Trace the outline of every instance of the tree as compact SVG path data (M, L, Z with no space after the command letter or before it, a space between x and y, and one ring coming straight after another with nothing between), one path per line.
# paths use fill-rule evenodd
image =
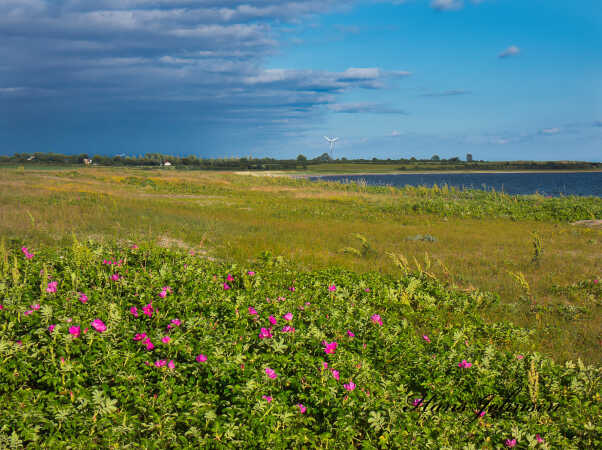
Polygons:
M468 153L467 153L466 157L466 161L468 162L472 162L473 160L473 158L472 154Z
M440 159L439 155L433 155L431 158L432 161L440 161Z
M301 154L300 153L297 157L297 161L301 163L303 163L307 161L307 157Z

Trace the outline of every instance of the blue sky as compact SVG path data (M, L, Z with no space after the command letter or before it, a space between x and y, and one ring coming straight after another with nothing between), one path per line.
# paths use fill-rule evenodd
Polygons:
M151 152L208 157L252 156L293 157L300 153L312 158L329 149L322 135L340 136L334 155L341 157L453 157L472 153L476 159L602 160L602 9L598 1L525 0L376 0L358 1L220 0L1 0L0 11L0 154L42 151L136 155Z

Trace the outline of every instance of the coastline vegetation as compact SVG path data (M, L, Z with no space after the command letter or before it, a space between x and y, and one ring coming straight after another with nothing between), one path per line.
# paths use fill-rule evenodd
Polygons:
M188 249L211 258L242 264L266 252L292 262L298 270L317 270L335 266L362 273L372 271L394 276L411 271L428 272L451 289L488 291L500 296L500 301L490 306L484 316L485 320L506 320L529 330L531 349L562 362L578 358L597 365L601 362L602 325L600 285L593 282L600 278L602 229L572 226L573 221L602 218L602 199L590 197L513 196L497 192L459 191L444 186L430 189L417 187L397 188L310 181L302 178L280 177L255 177L218 172L191 172L89 167L67 170L0 169L0 233L13 245L41 245L60 248L71 243L73 238L98 242L135 241Z

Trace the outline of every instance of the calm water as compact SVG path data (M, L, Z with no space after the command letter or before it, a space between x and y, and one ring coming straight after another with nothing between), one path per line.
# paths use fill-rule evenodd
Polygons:
M573 173L462 173L403 174L381 175L341 175L309 177L313 180L323 180L343 182L365 180L368 185L388 185L401 187L406 185L431 187L435 184L441 186L445 184L463 189L474 189L502 191L509 194L532 194L537 193L548 196L573 195L602 197L602 172L586 173L571 172Z

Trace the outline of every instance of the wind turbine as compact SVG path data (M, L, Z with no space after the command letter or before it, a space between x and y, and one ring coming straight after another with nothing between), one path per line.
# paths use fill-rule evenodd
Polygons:
M330 143L330 152L332 156L336 141L340 140L339 139L338 137L332 138L330 138L326 136L323 137Z

